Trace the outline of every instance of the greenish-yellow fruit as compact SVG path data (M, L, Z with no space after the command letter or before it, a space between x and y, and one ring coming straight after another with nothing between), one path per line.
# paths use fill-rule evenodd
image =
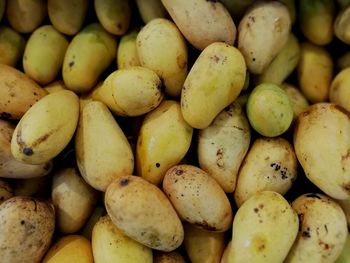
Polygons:
M120 40L117 52L117 65L118 69L122 69L134 66L140 66L140 62L137 51L136 42L137 37L138 33L137 31L133 31L129 33L122 36Z
M73 136L76 129L79 115L79 98L72 91L65 90L47 95L28 110L17 125L12 138L11 145L11 152L15 158L24 162L32 164L42 164L48 162L60 153L67 145Z
M284 133L289 127L293 119L293 109L287 94L283 89L276 85L271 83L263 83L254 88L254 89L250 95L247 104L247 115L250 123L255 130L263 136L272 137L278 136Z
M335 5L333 0L310 0L306 1L298 1L299 5L298 7L300 27L302 32L307 39L311 42L317 45L325 45L331 42L333 37L333 24L335 9Z
M161 81L155 72L147 68L141 67L131 67L124 69L120 69L111 73L105 80L102 85L98 86L92 93L92 98L105 103L114 114L125 116L138 116L146 113L156 108L161 102L164 95L161 88L162 84Z
M129 0L94 0L94 5L96 14L98 19L101 24L109 33L117 35L123 35L128 30L131 16L131 10Z
M343 248L342 252L335 262L336 263L350 263L350 234L348 234L346 242Z
M185 81L181 96L181 108L184 119L194 128L203 129L209 126L214 119L222 110L233 102L237 98L244 86L246 74L246 67L244 59L242 55L238 49L221 42L215 42L204 49L193 65Z
M178 96L180 93L187 74L188 53L186 43L179 30L174 23L166 19L159 18L151 21L139 32L136 40L137 44L137 51L141 65L155 71L162 80L165 87L165 93L171 96Z
M92 246L94 258L94 263L137 263L141 262L148 263L152 263L153 261L152 250L127 236L119 229L113 223L108 215L100 218L93 228L92 237Z
M47 4L48 14L50 20L53 26L59 31L64 34L73 35L77 34L83 25L86 15L88 8L88 0L59 0L61 1L53 0L48 0Z
M10 0L6 2L6 17L8 21L13 29L20 33L30 33L36 29L40 25L44 19L47 13L46 2L45 0Z
M75 146L77 162L80 172L86 182L96 189L101 191L105 191L108 185L117 178L123 175L132 173L134 166L134 157L129 143L126 137L111 113L108 109L102 102L92 101L85 105L81 113L75 139Z
M161 183L166 172L171 167L179 163L188 151L191 143L193 130L185 121L182 116L179 102L167 100L161 103L155 110L147 114L142 124L138 138L136 152L137 170L137 174L152 183L157 184Z
M193 225L186 223L184 226L185 235L184 240L184 245L187 253L192 263L203 263L220 262L221 256L224 250L225 246L225 232L217 232L207 231L199 228Z
M46 25L39 28L32 33L25 47L23 58L23 64L24 72L38 83L42 85L48 84L54 80L61 69L65 53L68 46L68 41L62 33L58 32L52 25Z
M137 7L142 19L144 22L146 24L152 20L156 18L162 18L166 17L167 13L161 1L162 0L136 0Z
M94 23L88 25L73 38L69 45L64 58L62 70L63 79L67 88L77 93L86 92L93 88L96 84L100 75L109 65L115 58L117 45L115 37L107 32L99 23Z
M269 262L270 263L278 263L283 262L293 244L298 232L298 217L286 199L276 192L268 191L264 191L255 194L244 203L238 210L233 221L232 232L232 242L227 257L227 263L244 263L248 262L261 263Z
M6 26L0 26L0 63L5 64L9 66L15 67L17 63L22 56L24 49L25 45L25 41L24 37L11 28Z

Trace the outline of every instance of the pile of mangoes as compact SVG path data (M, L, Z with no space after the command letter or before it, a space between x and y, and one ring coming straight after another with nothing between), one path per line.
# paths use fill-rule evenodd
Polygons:
M0 0L0 263L92 263L150 263L211 262L232 263L334 263L350 263L350 0L284 0L264 1L242 0Z

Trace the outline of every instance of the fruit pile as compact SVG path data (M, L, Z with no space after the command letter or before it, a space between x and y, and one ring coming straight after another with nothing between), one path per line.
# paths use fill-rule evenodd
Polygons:
M203 0L0 0L0 263L66 263L153 262L290 263L350 263L350 0L278 0L273 1L235 0L210 1Z

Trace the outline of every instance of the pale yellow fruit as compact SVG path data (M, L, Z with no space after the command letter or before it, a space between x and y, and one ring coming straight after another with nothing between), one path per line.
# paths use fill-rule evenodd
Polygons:
M135 66L140 66L140 63L137 51L136 42L136 40L138 33L137 31L133 31L129 33L122 36L120 40L117 52L117 65L118 69L122 69Z
M290 84L286 83L283 83L279 86L282 88L286 91L287 94L289 99L292 106L294 115L293 114L293 119L296 120L300 113L306 109L309 105L309 103L301 91L297 88Z
M70 262L79 263L92 263L94 262L93 258L91 245L90 241L82 236L76 235L68 235L59 239L49 250L41 263L72 263Z
M237 102L235 102L222 111L207 128L199 131L198 138L198 146L197 151L200 168L208 173L218 182L225 192L230 193L234 191L239 168L249 148L250 142L250 126L242 108Z
M181 94L181 108L184 119L193 127L199 129L203 129L209 126L214 119L222 110L233 102L237 98L244 86L246 75L246 67L243 56L237 48L228 45L224 43L216 42L205 48L195 62L190 71L185 81Z
M291 27L291 19L287 7L283 4L276 1L271 1L267 2L255 2L247 11L241 20L238 27L238 48L242 53L245 59L249 71L254 74L261 74L268 66L271 62L283 48L287 42Z
M239 207L247 200L257 192L268 190L277 192L283 195L290 189L297 176L297 160L292 146L286 139L276 137L278 138L258 138L252 145L245 159L240 168L236 187L234 195L237 206Z
M132 173L134 165L134 157L129 143L123 132L114 118L106 106L102 102L92 101L85 105L81 113L75 139L75 146L77 163L81 174L88 184L100 191L105 191L108 185L115 179L123 175Z
M287 201L279 193L268 191L264 191L255 194L242 205L238 210L235 216L232 229L232 239L229 254L226 263L244 263L248 262L261 263L269 262L270 263L278 263L283 262L293 244L298 232L298 219L297 215Z
M306 42L301 45L301 50L299 63L297 69L297 75L300 88L305 97L312 103L323 102L328 101L329 91L333 75L333 62L331 57L329 53L325 48Z
M130 68L120 69L111 73L105 80L102 85L94 89L92 95L92 99L104 102L114 114L125 116L137 116L142 115L156 108L161 102L164 95L161 88L162 84L161 81L155 72L147 68L141 67L128 67Z
M185 224L184 227L185 232L184 243L185 248L188 255L192 263L211 263L220 262L221 257L225 247L225 233L221 232L213 232L200 229L190 224Z
M141 262L148 263L152 263L153 261L152 250L127 236L119 229L115 226L108 215L100 218L93 228L92 237L92 246L94 258L94 263L137 263Z
M62 80L58 80L56 81L55 81L43 87L48 93L53 93L61 90L65 90L67 89Z
M138 54L141 65L150 69L157 73L157 74L162 80L165 87L165 93L171 96L178 96L180 93L187 74L188 53L185 40L174 23L166 19L159 18L151 21L145 26L141 30L138 34L136 41Z
M40 177L44 176L50 172L52 167L52 162L50 162L38 165L27 164L17 160L14 158L11 152L11 141L15 127L14 125L4 120L0 120L0 177L9 178L31 178Z
M12 138L11 145L11 152L16 159L31 164L42 164L48 162L60 153L67 145L73 136L78 123L79 111L79 98L72 91L64 90L46 96L27 111L20 121L17 125Z
M152 183L157 185L161 183L166 172L171 167L179 163L187 152L190 146L192 138L193 130L185 121L182 116L180 106L178 102L169 100L165 100L153 111L147 114L142 123L137 141L136 156L137 174Z
M26 75L20 71L12 67L0 63L0 98L1 96L0 105L0 115L2 118L19 120L29 108L46 95L48 93L43 89L35 82Z
M348 67L339 72L334 78L331 84L329 95L330 102L332 102L339 105L343 107L348 111L350 112L350 106L349 102L350 94L350 67Z
M230 203L225 193L218 183L208 174L199 168L191 165L183 165L177 165L169 169L166 174L163 181L163 190L173 205L181 219L197 226L205 230L223 232L229 229L231 225L233 215Z
M187 40L196 48L202 50L214 42L224 42L230 45L234 44L236 36L236 27L229 13L222 3L218 1L187 0L162 0L163 4L178 27Z
M348 6L348 7L344 9L338 14L334 23L334 33L337 37L339 39L345 43L348 44L350 44L350 6Z
M303 169L307 178L329 196L336 199L350 199L350 175L348 172L350 168L350 160L349 156L350 146L350 124L349 113L341 107L330 103L319 103L311 106L299 115L294 132L294 146L297 158Z
M150 248L167 252L172 251L181 245L183 241L184 233L182 224L177 214L169 200L159 188L140 177L129 175L124 175L114 181L108 186L105 196L105 207L112 221L124 234L133 239Z
M293 246L289 252L288 256L284 262L289 263L309 262L310 263L323 263L334 262L340 255L345 244L348 233L346 219L344 213L339 205L328 197L320 194L304 194L293 201L292 206L298 215L299 216L300 224L298 235Z
M97 201L98 196L96 191L88 185L80 175L77 168L64 168L55 173L52 179L52 186L51 197L56 209L57 227L61 233L75 233L82 227L92 212Z
M17 196L9 199L0 205L0 257L2 263L39 263L49 247L55 228L55 214L54 207L49 203L45 201L29 197Z

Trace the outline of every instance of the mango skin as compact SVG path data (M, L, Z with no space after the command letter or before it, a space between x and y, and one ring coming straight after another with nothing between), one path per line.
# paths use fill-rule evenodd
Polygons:
M161 78L165 88L165 93L171 96L176 97L180 95L183 84L187 75L188 52L185 40L174 23L169 20L161 18L158 18L151 21L140 30L136 39L137 51L141 66L146 67L154 71Z
M156 108L161 102L164 96L161 88L162 84L161 81L155 72L147 68L141 67L130 67L125 69L120 69L111 73L105 80L102 85L94 89L92 93L92 98L104 102L111 110L115 114L123 116L137 116L145 114Z
M63 62L62 73L65 84L67 88L77 93L87 92L93 88L96 84L100 75L109 65L115 58L117 46L117 42L114 36L105 31L101 25L97 23L93 23L88 25L73 38L68 47Z
M350 112L350 106L347 99L349 98L350 94L350 67L348 67L339 72L333 79L331 85L329 95L330 102L337 104L343 107L348 111Z
M64 34L69 35L76 35L83 25L86 15L88 8L88 0L62 0L58 1L54 0L48 0L47 3L48 15L51 22L54 27L59 31Z
M131 9L130 5L129 0L94 0L94 6L97 17L102 26L106 29L105 30L112 34L119 35L124 35L127 30L128 30L131 16Z
M130 67L136 66L140 66L140 62L139 57L137 52L136 41L138 33L137 31L133 31L129 33L122 36L119 43L117 53L117 65L118 69L124 69Z
M278 193L270 191L264 191L255 194L242 205L238 210L233 221L232 234L232 241L227 257L227 263L238 263L249 262L262 263L267 262L274 263L283 262L293 244L298 232L298 228L299 224L297 215L287 201Z
M320 46L328 44L332 41L333 37L333 23L335 11L335 5L333 0L311 0L307 1L298 1L299 21L300 27L302 32L307 39L311 42L315 44Z
M46 0L29 0L25 1L21 0L8 0L6 4L6 17L12 28L16 31L20 33L29 33L33 32L36 28L40 26L45 17L47 13Z
M92 236L92 246L94 258L94 263L139 263L137 262L152 263L153 261L152 250L127 236L119 229L113 223L108 215L107 215L100 218L96 223L93 229Z
M218 1L185 0L161 0L164 6L177 26L188 41L197 49L202 50L214 42L224 42L230 45L234 44L236 37L236 27L229 13L222 3Z
M91 242L87 239L82 236L78 235L68 235L59 239L49 250L41 263L67 263L71 262L82 263L93 263L93 257L92 253Z
M318 103L309 107L299 115L294 132L294 146L297 158L303 169L307 178L314 184L330 197L342 200L350 198L350 175L348 172L350 169L350 161L349 157L350 145L350 115L345 109L337 105L330 103Z
M204 230L219 232L224 232L230 228L232 221L232 209L229 201L225 193L218 183L207 173L196 166L181 164L172 167L167 172L163 180L163 190L173 205L181 219L190 223L194 224L198 227Z
M257 1L247 11L241 20L238 27L238 48L242 53L245 59L249 71L254 74L261 74L286 44L291 28L291 20L289 12L285 5L276 1L262 2Z
M276 138L259 138L254 141L245 159L240 168L235 192L234 195L237 206L239 207L247 200L256 193L260 191L264 191L268 190L277 192L283 195L291 188L297 176L297 160L292 145L285 139L278 137Z
M221 257L225 247L225 232L215 232L203 230L193 225L186 223L184 226L185 233L184 244L187 253L192 263L203 263L220 262Z
M231 193L235 190L238 172L245 156L249 149L251 136L250 127L247 118L244 113L244 108L243 110L236 100L234 103L224 109L207 128L200 130L198 134L198 146L197 151L200 168L207 172L218 182L225 192Z
M284 262L289 263L305 262L316 263L321 263L334 262L340 255L345 244L348 233L345 215L341 208L335 201L324 195L320 194L309 193L298 197L298 198L293 201L292 206L298 215L300 227L299 228L298 235L293 246L289 252L288 256Z
M20 71L12 67L0 63L0 97L2 98L0 101L0 115L2 118L19 120L29 108L42 98L47 95L47 91L41 88L36 82L31 79L26 75Z
M180 162L187 152L190 146L192 138L193 130L185 121L182 116L180 106L178 102L170 100L165 100L154 110L146 115L142 123L137 142L136 151L136 168L137 174L153 184L160 185L167 170Z
M300 58L297 69L297 76L300 89L306 98L312 103L323 102L327 101L329 97L329 92L333 75L333 62L331 57L328 51L323 47L315 45L311 43L306 42L301 44Z
M68 46L68 40L51 25L47 25L39 28L32 33L26 45L23 57L23 64L24 72L38 83L42 85L48 84L54 80L61 69L64 56Z
M350 252L349 254L350 248L350 234L348 233L346 242L342 251L342 252L335 262L336 263L349 263L350 261Z
M184 233L183 226L172 205L163 192L156 186L150 183L141 177L129 175L124 175L112 182L108 187L105 196L105 206L108 214L111 218L112 222L126 235L139 242L153 249L159 250L167 252L174 250L180 246L183 241Z
M11 28L6 26L0 26L0 62L1 64L5 64L9 66L15 67L17 63L22 56L25 46L26 41L25 41L24 37L17 32Z
M254 88L250 95L246 106L248 119L253 128L262 135L268 137L275 137L280 135L287 131L291 124L293 119L293 108L286 92L278 86L272 83L263 83Z
M0 229L1 233L0 238L0 250L1 262L6 263L39 263L49 248L55 229L55 214L54 207L48 202L34 198L22 196L15 196L2 203L0 207ZM20 248L21 253L18 252Z
M105 191L109 184L122 175L132 173L134 166L134 156L130 145L124 133L109 110L102 102L97 101L87 102L81 113L76 133L75 142L76 157L79 170L86 182L99 191Z
M28 110L17 125L11 140L11 152L16 159L30 164L42 164L48 162L60 153L67 145L73 136L77 126L79 114L79 99L72 91L64 90L46 96L32 107Z
M181 94L181 108L184 119L194 128L201 129L208 127L213 120L222 110L233 102L237 98L244 86L246 75L246 65L243 57L240 51L236 48L220 42L215 42L204 49L199 56L192 67L185 81Z

